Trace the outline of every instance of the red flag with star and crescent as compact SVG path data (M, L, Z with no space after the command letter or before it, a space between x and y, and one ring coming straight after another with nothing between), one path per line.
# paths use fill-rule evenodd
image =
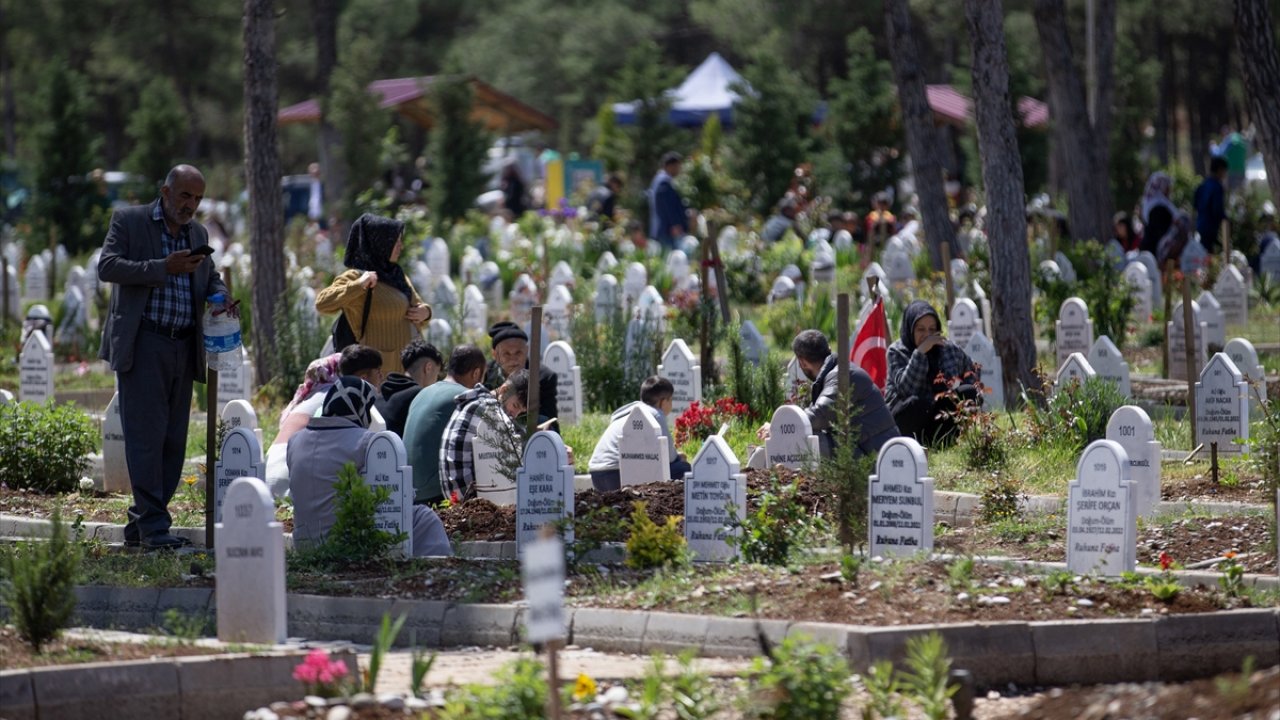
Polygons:
M882 391L885 387L888 373L887 358L887 350L889 343L888 324L882 298L878 298L856 334L850 358L852 363L861 367L871 378Z

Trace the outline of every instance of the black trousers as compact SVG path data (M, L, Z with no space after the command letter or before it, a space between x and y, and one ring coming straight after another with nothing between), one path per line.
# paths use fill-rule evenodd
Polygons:
M896 402L891 410L901 435L912 437L924 446L931 447L945 446L955 441L959 430L955 421L944 415L956 410L956 404L949 394L937 399L927 396L913 396ZM955 388L955 394L963 400L973 400L979 397L977 389L974 385L962 385Z

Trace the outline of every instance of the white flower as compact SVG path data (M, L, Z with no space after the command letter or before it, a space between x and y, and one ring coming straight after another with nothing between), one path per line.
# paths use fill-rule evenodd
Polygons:
M95 483L93 479L88 477L82 477L79 482L79 487L82 492L92 492L95 488Z

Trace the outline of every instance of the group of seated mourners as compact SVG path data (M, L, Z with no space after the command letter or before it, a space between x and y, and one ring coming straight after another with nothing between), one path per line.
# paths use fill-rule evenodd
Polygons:
M475 344L456 345L446 360L436 348L417 339L407 345L399 355L400 370L383 375L383 352L358 344L312 362L294 396L281 415L278 434L268 453L267 481L275 495L293 495L296 540L303 546L322 541L336 520L336 485L341 467L352 462L363 475L366 451L375 432L385 429L402 436L414 477L413 555L451 555L451 545L436 508L475 498L477 486L473 450L475 439L503 432L519 437L522 417L527 414L529 338L515 323L501 322L490 328L492 360ZM823 456L830 456L838 443L856 442L855 455L875 455L889 439L906 434L931 447L949 442L957 432L951 413L961 401L981 402L978 368L961 348L943 337L941 317L929 304L916 300L905 309L900 336L888 349L888 375L884 393L861 367L850 364L847 408L839 408L837 358L823 333L806 329L795 336L791 347L799 367L812 384L806 411ZM620 443L626 418L637 405L654 418L659 432L670 440L669 421L675 391L669 379L654 375L643 381L639 399L614 411L587 464L596 491L619 489ZM540 402L535 412L543 426L555 428L557 374L543 367L538 375ZM682 479L691 465L669 444L670 479ZM846 415L847 423L838 434L837 414ZM762 440L770 435L767 422L757 433Z

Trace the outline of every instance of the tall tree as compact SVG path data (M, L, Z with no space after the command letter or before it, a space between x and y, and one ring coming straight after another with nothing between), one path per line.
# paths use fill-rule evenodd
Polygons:
M125 162L125 169L143 175L152 187L158 187L176 157L181 156L180 147L186 131L186 118L180 109L178 96L167 77L156 76L144 89L138 106L130 116L126 132L132 142L133 148Z
M316 82L319 97L329 96L332 73L338 63L337 37L341 0L312 0L312 14L316 51ZM342 136L328 114L329 103L322 103L318 137L318 156L321 169L325 199L331 210L341 208L341 201L346 195L346 168L341 159L342 147ZM331 231L341 240L343 227L331 227ZM342 218L343 214L329 212L335 217Z
M884 0L884 7L888 42L908 148L911 158L916 190L919 196L924 229L934 268L942 268L941 244L945 242L955 247L954 229L950 221L942 168L940 140L927 99L925 78L916 44L917 32L913 27L908 0Z
M277 303L284 301L285 277L283 246L283 213L280 188L281 171L277 138L277 96L275 46L275 0L245 0L243 29L244 51L244 158L250 201L250 249L253 260L252 324L254 345L253 349L258 385L265 385L272 368Z
M990 0L964 0L970 40L977 130L988 212L986 221L992 286L1000 290L992 294L994 343L1003 361L1005 397L1018 397L1021 386L1037 389L1035 337L1031 303L1032 292L1030 262L1027 242L1023 175L1009 90L1009 72L1001 4Z
M346 48L343 59L333 71L329 93L322 102L322 111L328 122L332 123L341 139L339 156L328 159L330 165L340 165L345 182L343 196L334 191L328 192L326 202L332 207L336 206L339 217L352 217L358 196L370 188L378 176L380 143L391 123L389 112L379 107L378 99L367 91L367 84L374 78L377 47L369 37L356 37Z
M431 132L430 149L431 166L430 175L432 212L439 228L463 217L474 204L476 198L484 189L488 179L483 170L489 144L489 138L483 127L471 118L474 95L469 78L459 76L438 80L432 90L433 96L434 126Z
M35 199L33 206L36 222L43 230L56 235L56 240L74 253L85 249L90 241L85 236L82 225L87 213L90 188L84 180L85 174L92 170L95 160L95 144L88 118L89 101L84 76L70 68L64 59L58 57L47 67L44 87L38 102L43 118L35 127L36 159L34 176L35 184Z
M796 167L804 162L809 145L809 132L817 95L808 88L799 74L785 67L777 57L769 53L762 53L744 70L741 83L730 88L741 97L733 109L735 131L731 140L733 166L736 175L751 192L755 209L765 214L782 199L792 181Z
M643 194L650 179L658 169L658 162L663 153L673 149L677 130L668 120L672 99L666 92L678 82L678 72L664 64L661 53L656 44L650 42L637 45L629 50L624 65L613 80L612 88L614 97L635 101L634 122L626 130L632 154L628 166L630 179L626 188L626 205L634 209L644 209Z
M876 56L873 37L866 28L860 28L847 38L848 76L833 81L827 127L847 169L847 185L851 193L849 199L856 207L869 207L871 195L894 185L900 176L901 157L899 151L903 144L902 130L890 63Z
M1064 0L1035 0L1034 15L1049 85L1055 143L1061 151L1069 200L1069 222L1072 235L1077 238L1093 238L1103 242L1111 235L1112 204L1108 174L1112 107L1116 5L1115 0L1095 0L1097 9L1093 28L1097 70L1093 88L1093 118L1089 112L1089 100L1084 81L1076 67L1068 26Z
M1247 97L1251 116L1257 128L1257 136L1269 178L1280 178L1280 59L1278 55L1272 15L1266 0L1234 0L1234 10L1236 33L1241 57L1248 59L1242 63ZM1280 181L1272 180L1269 184L1273 200L1280 205Z

